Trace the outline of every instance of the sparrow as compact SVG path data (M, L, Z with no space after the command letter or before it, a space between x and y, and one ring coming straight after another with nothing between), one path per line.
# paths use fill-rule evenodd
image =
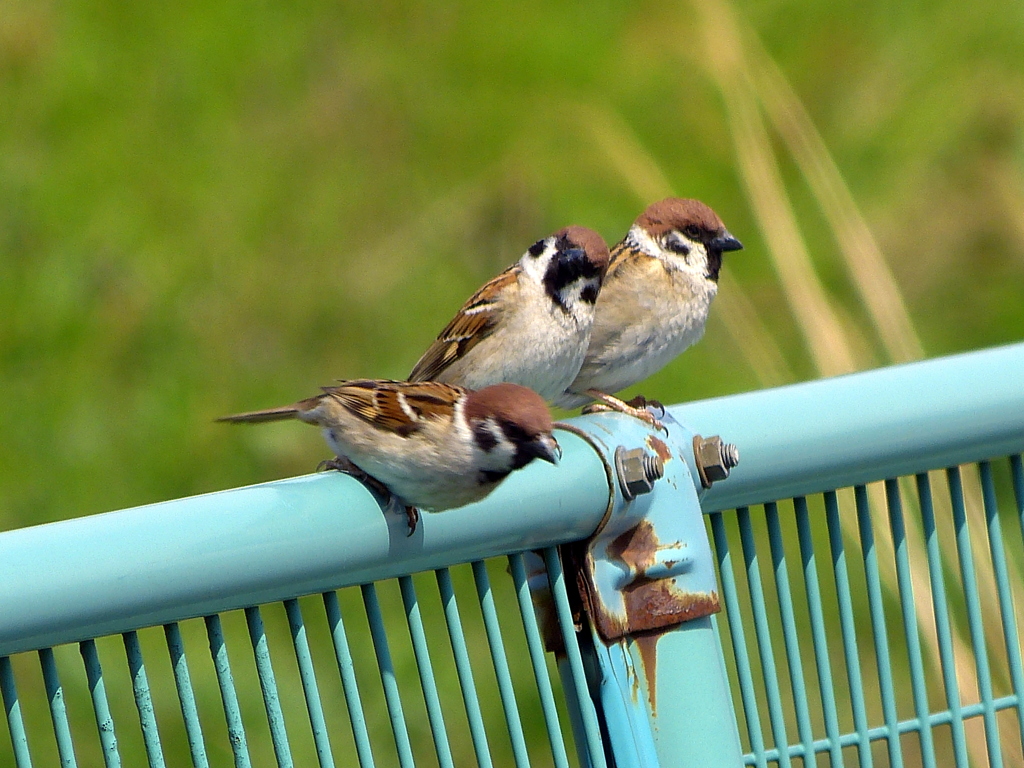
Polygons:
M554 423L543 399L532 390L513 384L498 384L476 391L436 382L413 383L385 380L351 380L323 389L322 394L286 406L222 417L218 421L238 423L260 423L294 418L321 427L326 440L338 458L325 464L332 468L350 471L397 505L404 506L412 536L419 518L418 510L441 511L478 501L488 495L511 473L537 458L556 464L561 450L552 433Z
M613 247L604 284L598 298L590 342L579 373L565 391L554 399L554 404L571 409L597 399L605 405L591 405L588 410L619 410L636 416L660 428L661 424L644 409L647 399L639 397L627 404L611 395L654 374L702 337L712 301L716 295L723 253L742 249L742 245L727 229L717 214L707 205L695 199L668 198L650 205L636 220L624 238Z
M547 401L561 394L577 375L587 349L595 313L595 306L609 259L609 250L600 234L580 226L568 226L533 244L518 262L495 277L473 294L414 366L409 381L436 381L477 389L503 382L515 383L532 389Z

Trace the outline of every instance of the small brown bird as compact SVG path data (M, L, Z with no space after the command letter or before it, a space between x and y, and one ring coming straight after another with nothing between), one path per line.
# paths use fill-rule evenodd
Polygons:
M518 262L485 284L463 306L413 368L409 381L433 380L478 389L504 381L531 388L547 401L561 394L579 372L589 342L595 306L609 259L608 248L599 234L583 227L569 226L532 245Z
M378 491L385 491L406 510L412 535L419 517L417 509L441 511L481 500L512 472L538 458L555 464L560 453L549 411L540 395L524 387L511 384L495 385L476 391L435 382L413 383L382 380L352 380L324 389L322 394L287 406L223 417L217 421L240 423L259 423L293 418L322 427L325 438L339 458L328 466L347 470L353 467Z
M621 242L614 246L602 290L597 301L595 318L588 350L577 377L554 402L561 407L574 408L596 399L615 410L626 412L660 426L642 406L647 401L641 397L627 404L610 395L653 375L702 337L712 300L716 296L723 252L741 250L742 244L730 234L717 214L702 202L691 199L668 198L650 205L637 219Z

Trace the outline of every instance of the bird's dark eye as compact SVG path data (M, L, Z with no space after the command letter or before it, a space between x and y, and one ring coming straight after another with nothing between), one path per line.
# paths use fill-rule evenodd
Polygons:
M683 231L689 237L693 239L698 239L700 235L700 228L694 224L690 224L685 227Z

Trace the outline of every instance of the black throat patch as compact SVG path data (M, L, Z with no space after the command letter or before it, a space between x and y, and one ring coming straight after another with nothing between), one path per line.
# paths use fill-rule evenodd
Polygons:
M564 298L565 288L581 280L592 280L600 277L600 268L589 259L584 251L580 249L559 250L549 264L543 278L543 283L547 294L562 310L569 313ZM589 292L584 290L581 295L582 300L590 302L596 301L597 290Z
M708 257L707 272L707 277L711 280L717 283L722 263L722 250L707 246Z

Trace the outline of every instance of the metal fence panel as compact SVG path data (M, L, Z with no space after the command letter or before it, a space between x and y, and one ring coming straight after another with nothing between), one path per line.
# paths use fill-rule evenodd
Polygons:
M415 536L407 539L404 518L387 519L358 482L335 474L306 477L0 534L0 686L8 727L0 742L0 764L82 766L148 765L573 766L794 765L1024 765L1024 678L1018 634L1024 543L1024 345L675 407L665 416L671 435L653 435L634 420L614 414L575 421L579 434L559 432L565 455L559 468L530 466L479 505L427 517ZM742 461L729 479L702 490L690 441L697 434L719 433L740 447ZM631 501L616 483L613 455L619 446L658 453L666 472L650 493ZM679 624L680 611L715 605L720 596L724 613ZM700 551L708 552L709 577L700 573Z

